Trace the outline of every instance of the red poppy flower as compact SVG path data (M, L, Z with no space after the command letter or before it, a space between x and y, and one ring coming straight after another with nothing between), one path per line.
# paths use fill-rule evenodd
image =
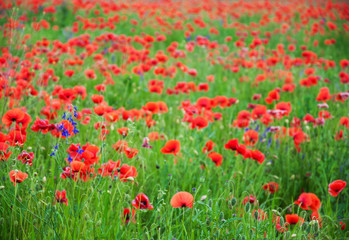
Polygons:
M118 141L113 145L112 146L116 151L120 153L124 151L126 147L127 148L128 147L128 143L124 140L120 140Z
M138 149L127 147L124 149L124 152L127 158L131 159L131 158L135 157L138 153L139 152Z
M213 151L214 152L210 152L207 156L214 162L217 167L221 166L223 158L224 157L220 154Z
M18 170L13 170L9 172L9 176L12 183L14 183L14 187L16 184L16 183L20 183L27 179L28 175L27 173L24 173Z
M133 206L137 209L147 209L152 210L153 208L153 206L149 204L149 198L143 193L141 193L137 195L135 199L131 202Z
M173 154L175 157L176 155L180 150L180 142L177 140L169 140L161 150L161 153L166 154Z
M52 130L56 129L56 126L54 124L50 124L48 119L41 119L37 118L34 122L35 123L31 126L31 130L35 132L41 131L40 132L44 134L45 134Z
M285 116L283 115L287 116L289 115L290 112L291 114L292 109L291 104L290 102L279 102L281 103L277 103L275 107L275 109L283 111L281 112L281 116Z
M232 139L228 141L225 145L225 149L231 149L232 151L236 151L239 145L238 140L239 139Z
M191 208L193 207L194 199L193 195L188 192L182 191L183 192L179 192L174 195L171 200L171 206L174 208L187 207Z
M84 173L86 172L86 168L87 168L85 164L83 163L85 162L73 161L70 163L72 172L79 173L79 172Z
M263 163L265 159L265 155L261 152L258 150L250 150L250 152L252 159L257 161L260 165L261 164ZM246 154L245 155L246 157Z
M128 224L131 220L134 224L136 222L135 217L135 209L132 209L132 213L131 215L131 210L129 208L125 208L123 211L122 217L122 221L126 224Z
M207 143L206 141L205 147L202 149L203 153L207 153L213 150L213 147L217 145L212 141L210 139Z
M311 193L302 193L299 197L297 201L295 201L295 204L299 205L302 209L309 210L309 208L313 211L317 212L320 208L321 207L321 203L317 196L315 194Z
M96 79L97 76L96 75L94 71L95 70L90 69L86 69L84 72L86 77L90 79Z
M117 175L121 181L125 182L129 180L131 180L131 182L133 178L137 177L138 173L137 174L137 170L134 166L130 166L126 164L123 164L119 170L118 168L118 172L115 172L115 175Z
M156 102L148 102L148 104L147 102L143 108L144 110L149 111L154 114L158 113L160 109L159 108L159 104Z
M336 180L334 181L328 185L328 191L331 196L336 197L337 197L337 196L345 187L347 183L344 181L340 180Z
M18 155L17 159L21 161L22 161L23 164L28 164L26 165L32 166L32 161L34 158L34 154L33 152L29 153L23 150L21 154L19 155Z
M7 144L3 142L0 142L0 161L4 161L8 159L11 155L12 153L11 151L7 151L10 146Z
M151 142L156 141L160 139L159 133L157 132L152 132L148 134L148 137Z
M56 193L56 197L55 198L58 204L59 203L64 203L67 207L68 205L68 199L66 197L66 190L58 191L57 189Z
M304 223L304 219L300 217L296 214L289 214L285 216L286 220L286 224L284 225L289 225L293 224L294 225L298 223L300 223L302 225Z
M263 189L267 191L272 194L274 194L278 189L279 185L277 183L273 182L270 182L268 183L264 185L263 184Z
M252 195L248 195L250 196L247 196L243 199L242 204L245 205L247 204L248 201L250 204L256 204L257 202L257 198Z
M200 116L196 116L198 117L195 117L192 121L190 128L194 129L195 128L200 129L204 128L208 126L208 122L206 118Z
M344 222L340 221L339 225L341 226L341 230L345 230L346 226L346 224Z
M9 139L9 141L8 141L11 146L18 146L23 147L24 143L26 142L26 138L27 138L25 130L11 130L8 135Z
M103 102L104 98L104 96L102 95L95 95L97 94L93 95L92 94L91 98L94 103L99 104Z
M18 108L13 108L15 109L8 110L4 115L2 118L2 123L8 127L10 127L14 122L18 122L22 120L25 116L25 112Z
M341 116L339 125L341 126L342 125L346 127L348 130L349 128L349 117L342 117Z
M111 176L112 176L119 166L120 166L121 162L119 159L117 162L110 160L106 163L102 164L100 168L98 170L98 174L102 176L102 177Z
M127 127L123 127L118 129L117 128L117 132L121 135L125 137L127 136L128 132L129 129Z
M326 87L322 87L324 88L321 88L319 93L317 97L316 96L316 101L322 102L321 101L325 102L331 99L331 97L329 89Z
M255 145L258 141L258 137L259 135L257 131L253 130L249 130L244 133L243 138L244 141L247 146L251 146Z
M241 144L239 146L238 144L236 151L238 152L236 153L244 156L244 158L250 157L251 153L249 149L247 149L247 147L245 145Z

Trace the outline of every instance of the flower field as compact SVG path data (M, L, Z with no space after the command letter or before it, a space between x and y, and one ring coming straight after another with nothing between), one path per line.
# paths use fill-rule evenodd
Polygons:
M253 239L349 239L349 193L347 184L349 172L349 5L344 1L312 1L298 0L284 1L144 0L121 1L97 0L0 0L0 239Z

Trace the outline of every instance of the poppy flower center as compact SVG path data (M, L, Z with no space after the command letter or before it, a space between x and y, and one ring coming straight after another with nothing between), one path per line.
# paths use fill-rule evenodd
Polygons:
M147 202L145 201L141 201L141 204L145 206L147 206Z
M182 207L186 207L186 204L182 204Z

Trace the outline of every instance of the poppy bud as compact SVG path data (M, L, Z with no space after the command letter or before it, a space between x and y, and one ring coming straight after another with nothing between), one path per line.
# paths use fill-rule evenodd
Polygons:
M257 212L256 210L254 213L254 218L258 220L259 214L258 210Z
M280 226L284 226L285 224L284 218L281 216L279 220L279 222Z
M249 212L250 211L250 207L251 207L249 202L247 202L245 206L245 212Z
M305 222L301 225L301 230L304 231L306 231L308 228L308 224L309 223Z
M313 220L312 222L313 222L312 226L313 232L317 233L318 231L319 233L320 228L319 224L317 220Z
M231 203L232 206L235 206L237 202L237 200L234 196L234 198L232 198Z

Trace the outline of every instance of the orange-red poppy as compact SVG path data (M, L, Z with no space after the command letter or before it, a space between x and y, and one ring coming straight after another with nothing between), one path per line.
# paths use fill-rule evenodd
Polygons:
M25 112L18 108L14 108L12 109L7 111L2 118L2 123L8 127L10 127L14 122L18 122L22 120L25 116Z
M295 204L299 205L302 209L308 210L311 209L311 210L316 212L320 209L321 205L321 203L318 197L313 193L302 193L299 197L297 201L295 201Z
M177 140L170 140L166 142L165 146L161 149L161 153L166 154L173 154L175 157L180 150L180 142Z
M192 208L193 207L194 199L193 195L188 192L182 191L183 192L179 192L174 195L171 200L171 206L175 208L186 207Z
M247 131L246 131L243 136L243 139L245 143L245 145L250 146L251 146L255 145L258 141L258 137L259 135L257 131L251 129Z
M287 225L294 225L298 223L300 223L301 226L304 222L304 220L301 216L300 218L297 214L289 214L285 216L286 224Z
M8 148L11 146L3 142L0 142L0 161L4 161L8 159L11 156L12 152L7 150L9 149Z
M214 152L210 152L207 156L214 162L217 167L221 166L223 160L223 156L220 154L213 151Z
M125 137L127 136L128 132L129 129L127 127L123 127L118 129L117 128L117 132L121 135Z
M27 179L28 175L27 173L24 173L18 170L13 170L9 172L9 176L12 183L14 183L14 186L16 186L16 183L20 183Z
M136 198L130 203L137 209L147 209L152 210L153 208L153 207L149 202L149 198L143 193L141 193L136 196Z
M132 208L132 214L131 211L129 208L125 208L123 211L122 217L122 221L126 224L128 224L131 220L134 223L136 223L135 216L136 211L134 210L136 209Z
M328 185L328 191L331 196L336 197L337 197L340 192L344 189L347 183L345 181L341 180L336 180L334 181Z

